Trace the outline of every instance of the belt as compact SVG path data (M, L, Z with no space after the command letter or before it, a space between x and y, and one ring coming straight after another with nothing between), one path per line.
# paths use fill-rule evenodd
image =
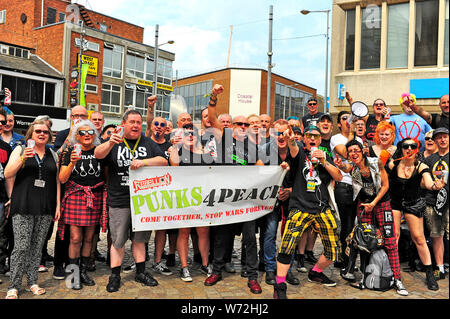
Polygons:
M353 189L353 186L350 184L345 183L341 182L336 182L336 184L334 185L338 186L342 186Z

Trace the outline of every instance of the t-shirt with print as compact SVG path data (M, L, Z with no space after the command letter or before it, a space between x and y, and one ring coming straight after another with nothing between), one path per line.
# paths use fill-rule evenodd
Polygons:
M133 159L141 159L152 158L158 156L164 157L164 154L156 144L151 142L150 138L141 135L140 140L128 140L127 139L128 146L123 142L119 144L115 144L105 159L105 164L109 169L108 194L107 202L108 206L116 208L125 208L130 207L129 178L129 167ZM131 150L135 150L133 156ZM135 145L139 141L139 145Z
M99 183L104 180L104 169L103 160L100 160L95 157L94 153L95 147L90 150L84 151L82 149L81 155L81 159L77 161L73 169L69 179L75 183L84 186L93 186ZM61 165L64 166L68 166L70 163L71 154L73 150L73 147L71 147L64 154Z
M372 141L375 135L376 128L379 122L373 114L370 114L367 120L366 125L366 129L365 138L368 140Z
M218 143L214 135L214 128L207 128L206 130L205 128L203 135L201 135L201 143L206 153L208 153L213 160L215 161L219 161L219 160L222 156L222 149L218 147Z
M341 134L337 134L333 136L332 137L330 141L330 145L333 152L333 157L340 156L344 164L348 163L347 159L343 159L340 155L339 156L335 150L336 146L341 144L345 146L348 142L348 138ZM343 177L341 181L342 183L346 183L352 185L352 178L350 174L346 173L341 170L341 173ZM356 140L362 144L363 146L363 142L360 137L356 137Z
M4 170L7 164L11 154L12 150L9 144L1 140L0 141L0 203L5 203L8 199L8 198L5 186Z
M259 157L257 145L253 144L247 137L242 141L237 140L233 136L233 129L224 128L222 138L220 144L217 146L220 147L222 152L222 156L218 159L216 163L220 165L254 165L258 161Z
M154 140L150 139L151 143L154 143L160 149L164 156L163 157L168 160L169 160L170 155L168 149L173 145L168 141L164 141L166 142L159 144L161 143L156 143Z
M434 180L443 176L442 171L447 171L447 175L448 173L450 164L449 159L449 153L445 154L444 156L440 156L438 153L434 153L425 159L424 161L428 166L433 179ZM428 205L433 206L436 204L436 200L438 196L439 191L434 191L426 190L426 196L425 198ZM447 203L448 201L449 187L448 180L445 188L447 192Z
M391 116L390 120L394 125L396 129L395 134L395 138L394 145L398 145L396 144L405 138L418 139L421 143L420 151L424 151L425 139L425 134L432 129L430 126L423 118L416 114L409 115L404 113L399 115Z
M295 209L312 214L317 214L327 207L329 207L329 195L327 187L332 178L323 165L319 164L313 164L310 160L310 152L301 147L298 154L291 162L292 164L291 169L295 175L295 179L289 203L289 211ZM314 181L314 191L312 192L307 191L307 179L310 179ZM334 165L332 159L326 155L326 159L330 164Z
M308 113L308 114L302 117L302 119L303 127L306 128L310 125L317 126L317 124L324 113L322 112L317 112L316 114L312 115Z

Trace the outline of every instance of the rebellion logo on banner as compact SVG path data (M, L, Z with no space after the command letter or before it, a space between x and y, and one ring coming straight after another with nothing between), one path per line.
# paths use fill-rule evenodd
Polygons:
M162 186L169 186L172 180L172 178L170 174L165 174L165 175L157 177L149 178L147 178L143 180L137 180L133 181L133 186L135 194L136 192L155 188Z
M259 218L272 211L276 201L285 173L279 166L214 166L179 167L165 167L163 173L161 167L144 167L139 170L129 170L130 186L130 194L133 231L140 231L177 228L207 226L243 222Z

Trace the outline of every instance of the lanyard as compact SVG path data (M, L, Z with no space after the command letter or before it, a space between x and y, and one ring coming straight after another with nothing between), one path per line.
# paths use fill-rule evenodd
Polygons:
M309 169L309 173L311 178L313 177L313 166L311 161L309 159L307 155L306 157L306 161Z
M141 135L139 135L139 137L135 144L133 149L130 148L125 138L123 140L126 146L130 151L132 155L132 158L134 158L134 154L139 143L141 138Z
M34 156L38 164L39 170L39 180L42 180L42 164L44 160L45 155L45 153L43 158L41 161L38 155L36 153L35 156Z

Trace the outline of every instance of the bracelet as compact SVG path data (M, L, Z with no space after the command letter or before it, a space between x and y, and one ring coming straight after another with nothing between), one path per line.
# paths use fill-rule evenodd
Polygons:
M147 163L146 159L144 159L143 162L144 162L144 166L148 166Z
M214 100L210 99L209 104L209 106L215 107L217 103L217 99Z
M23 164L25 164L25 160L23 156L21 154L20 158Z

